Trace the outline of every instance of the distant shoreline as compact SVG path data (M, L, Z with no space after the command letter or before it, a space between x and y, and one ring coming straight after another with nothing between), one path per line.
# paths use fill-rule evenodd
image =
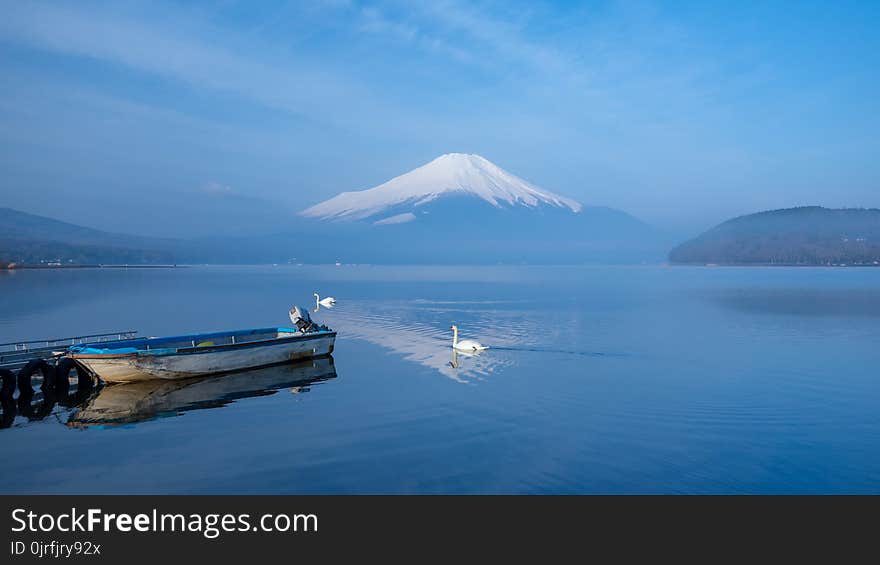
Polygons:
M793 267L816 268L875 268L880 267L877 263L831 264L826 264L786 263L697 263L671 262L667 265L675 267L741 267Z
M126 265L122 264L118 265L114 264L100 265L84 265L76 264L60 265L38 264L18 264L15 263L3 266L0 266L0 270L14 271L19 270L33 270L37 269L41 270L56 269L62 270L65 269L164 269L187 268L187 265Z
M526 264L515 263L507 264L495 264L491 263L479 264L427 264L415 263L411 264L379 263L346 264L345 267L358 266L365 267L607 267L611 266L624 267L670 267L741 268L745 267L758 268L879 268L878 264L830 264L738 263L700 263L661 262L657 263L607 264L600 263L592 264ZM0 264L0 272L9 272L23 270L81 270L90 269L94 270L109 269L117 270L136 269L186 269L196 267L286 267L290 266L301 267L313 267L344 266L331 263L312 263L291 265L267 263L237 264L216 263L216 264L180 265L126 265L122 264L88 265L71 264L65 265L30 264L14 264L8 265Z

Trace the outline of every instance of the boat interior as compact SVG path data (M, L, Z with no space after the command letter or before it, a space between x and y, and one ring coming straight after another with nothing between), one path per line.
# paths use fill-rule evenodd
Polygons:
M90 354L125 353L163 349L180 349L196 347L211 347L271 340L303 334L297 329L293 328L278 327L280 328L265 328L163 337L156 337L129 339L117 341L78 345L70 348L70 353Z

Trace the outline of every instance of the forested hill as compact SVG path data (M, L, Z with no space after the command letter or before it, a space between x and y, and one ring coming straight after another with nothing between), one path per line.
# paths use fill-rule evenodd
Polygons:
M731 219L676 247L669 253L669 260L675 263L698 264L766 265L880 265L880 209L831 209L820 207L800 207L756 213Z
M7 208L0 208L0 263L37 263L54 262L80 264L116 263L123 264L154 264L175 262L174 241L105 232L41 216L34 215Z

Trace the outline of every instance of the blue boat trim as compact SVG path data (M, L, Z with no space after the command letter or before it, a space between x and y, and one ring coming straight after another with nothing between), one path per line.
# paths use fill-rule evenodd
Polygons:
M175 336L146 338L116 342L104 342L72 346L67 351L72 357L147 355L153 356L198 354L233 349L242 349L265 346L292 341L303 341L337 336L335 331L324 330L303 334L295 328L275 327L195 334L190 334ZM163 348L161 344L185 341L196 342L203 342L213 339L237 337L238 338L271 333L288 333L288 336L217 345L188 346ZM115 343L119 347L113 347Z

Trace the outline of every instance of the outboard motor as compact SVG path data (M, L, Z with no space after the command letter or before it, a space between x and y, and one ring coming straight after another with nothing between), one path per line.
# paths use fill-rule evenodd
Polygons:
M295 305L290 311L289 314L290 319L294 326L302 333L307 333L316 329L307 311Z

